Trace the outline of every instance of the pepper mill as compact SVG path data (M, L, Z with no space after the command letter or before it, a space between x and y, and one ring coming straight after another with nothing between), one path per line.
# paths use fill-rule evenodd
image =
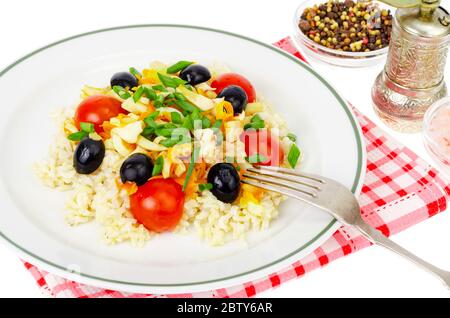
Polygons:
M421 130L423 117L425 112L431 104L447 95L447 88L445 83L444 76L448 47L450 40L450 17L447 11L440 6L440 0L380 0L383 2L397 8L393 22L393 26L387 61L384 69L377 78L372 89L372 98L375 111L382 121L395 130L402 132L417 132Z

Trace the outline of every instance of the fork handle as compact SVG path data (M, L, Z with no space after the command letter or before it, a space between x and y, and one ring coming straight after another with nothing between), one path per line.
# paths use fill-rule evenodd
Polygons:
M404 257L419 266L433 274L437 277L450 289L450 272L444 270L440 268L435 266L412 253L406 249L396 243L385 236L379 231L375 229L367 224L363 222L358 222L361 224L354 225L368 240L375 244L382 246L391 251L399 255Z

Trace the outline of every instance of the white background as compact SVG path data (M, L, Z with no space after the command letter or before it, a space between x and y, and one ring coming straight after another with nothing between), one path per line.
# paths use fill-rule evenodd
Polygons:
M55 1L46 0L34 1L15 0L3 2L0 8L0 70L27 53L47 44L69 36L92 30L121 25L159 23L173 23L199 25L235 32L266 42L271 43L289 34L292 30L292 17L300 0L230 0L224 1L202 0L119 1L115 0L105 1L101 0ZM262 297L449 297L450 293L436 279L402 259L378 247L372 247L336 261L299 279L289 282L274 290L263 293ZM450 269L450 218L448 213L443 213L398 235L394 239L399 243L438 265ZM377 123L382 125L375 116L371 106L370 89L374 79L384 65L362 69L346 69L313 63L314 67L342 92L344 96ZM16 256L3 244L0 248L0 297L42 297L33 279ZM423 147L420 134L404 135L387 130L393 135L426 159L430 160ZM443 5L450 9L450 0L442 0ZM450 65L446 70L447 78L450 74ZM26 73L22 79L26 82Z

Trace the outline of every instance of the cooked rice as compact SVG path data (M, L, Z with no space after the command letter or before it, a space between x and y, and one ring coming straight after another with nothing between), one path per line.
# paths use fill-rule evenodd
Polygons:
M185 204L183 217L178 227L178 231L184 231L193 224L200 238L206 240L212 245L221 245L231 240L245 239L247 234L252 231L259 231L267 228L272 220L278 216L278 206L282 200L282 196L274 193L266 193L259 204L249 202L246 208L242 208L237 205L233 204L224 203L220 201L209 191L205 191L195 200L189 200Z

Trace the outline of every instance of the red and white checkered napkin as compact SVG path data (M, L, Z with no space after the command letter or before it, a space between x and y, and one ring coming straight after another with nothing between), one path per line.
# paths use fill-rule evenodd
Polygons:
M367 148L367 172L364 185L359 199L363 217L368 223L382 231L387 236L401 231L434 215L445 210L450 196L450 183L434 169L410 150L392 138L357 110L353 109L362 128ZM237 286L194 294L160 295L131 294L118 291L113 291L85 285L59 277L41 270L29 263L25 263L26 268L30 271L43 291L55 297L250 297L261 292L280 285L285 282L303 275L308 272L325 265L338 258L355 252L371 244L357 232L351 228L343 226L329 239L312 253L306 257L281 270L266 277ZM298 57L302 58L291 44L289 39L285 38L275 44L280 48Z

